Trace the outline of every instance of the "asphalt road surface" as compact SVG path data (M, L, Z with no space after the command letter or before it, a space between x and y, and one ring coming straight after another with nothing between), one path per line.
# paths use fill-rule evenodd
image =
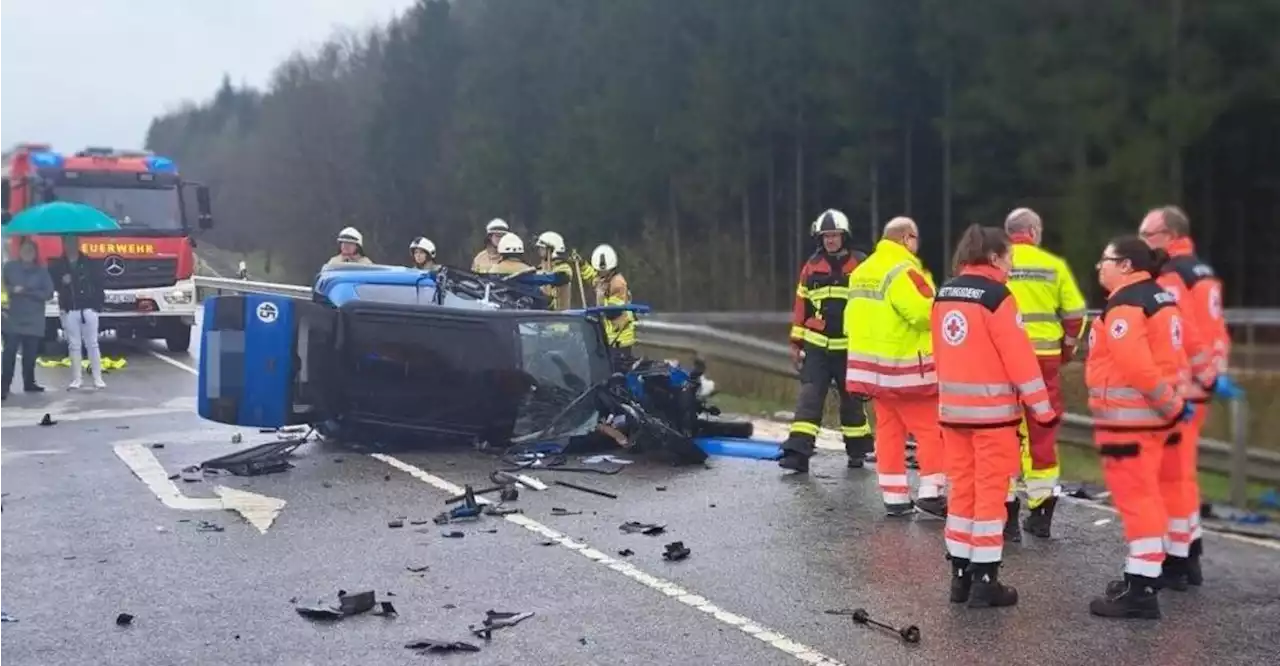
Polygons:
M1280 551L1273 545L1213 534L1207 537L1203 589L1162 595L1164 621L1108 621L1088 616L1087 600L1115 576L1124 552L1114 514L1079 502L1062 507L1055 540L1008 547L1003 574L1023 595L1018 608L974 611L948 604L941 520L884 518L871 471L845 470L841 455L822 454L808 477L784 477L771 463L718 459L705 468L675 469L636 462L617 475L539 472L541 480L566 479L618 494L614 500L559 487L519 495L521 514L441 527L429 522L461 484L487 485L493 459L468 451L364 453L326 442L303 445L288 472L258 477L216 476L192 483L164 478L191 464L274 438L271 434L208 424L194 415L194 359L142 347L107 347L128 357L129 367L108 376L108 391L65 393L66 370L40 370L47 395L15 394L3 408L3 609L16 623L3 623L2 657L9 666L65 664L419 664L436 658L457 664L709 664L735 666L790 664L1185 664L1274 663L1280 644ZM293 602L331 601L338 590L373 590L396 607L396 616L358 615L327 623L300 618ZM918 625L923 639L916 646L823 610L862 607L887 623ZM484 642L467 631L490 610L536 613ZM424 638L470 641L479 653L422 657L403 645ZM627 521L665 523L664 535L624 534L618 526ZM663 544L679 540L693 551L683 562L664 561ZM220 508L218 495L253 519ZM119 613L137 616L130 626L115 625ZM46 411L59 423L46 427L36 425ZM200 521L212 521L224 531L202 531Z

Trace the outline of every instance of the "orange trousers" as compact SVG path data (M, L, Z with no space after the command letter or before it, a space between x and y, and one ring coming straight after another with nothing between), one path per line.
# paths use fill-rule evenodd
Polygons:
M1114 432L1095 431L1095 440L1099 448L1105 483L1111 494L1113 503L1121 518L1128 551L1124 573L1153 578L1160 577L1165 552L1164 540L1167 533L1168 521L1160 478L1163 471L1177 467L1163 468L1170 431Z
M946 474L951 484L948 502L948 512L944 534L948 552L954 558L968 559L975 563L992 563L1002 561L1003 532L1007 515L1005 504L1011 478L1020 469L1020 445L1017 426L990 428L953 428L944 426L942 430L946 460Z
M919 465L919 498L940 497L946 484L944 450L938 418L938 397L934 396L901 396L875 397L873 401L876 420L874 444L879 484L885 504L903 504L910 501L906 470L906 441L908 434L914 435L917 445L917 461Z
M1207 417L1207 405L1197 403L1194 417L1190 421L1178 425L1176 432L1179 439L1165 449L1159 472L1159 485L1168 519L1165 548L1168 555L1179 557L1189 557L1192 542L1202 536L1199 521L1200 493L1198 483L1198 457L1197 453L1201 430Z

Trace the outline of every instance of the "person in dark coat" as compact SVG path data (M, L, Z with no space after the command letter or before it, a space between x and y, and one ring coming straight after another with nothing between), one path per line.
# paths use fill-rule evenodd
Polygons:
M18 256L4 263L1 280L5 296L3 328L3 399L7 399L15 372L17 356L21 351L24 392L44 392L44 388L35 382L35 367L41 341L45 332L45 304L54 295L54 287L49 272L38 262L38 249L32 238L23 238L20 244Z
M99 314L104 304L103 266L101 261L88 257L81 253L78 238L71 235L63 236L64 256L55 258L49 262L49 271L58 294L62 323L62 329L67 340L71 364L72 378L68 388L72 390L81 388L82 366L82 346L88 353L93 381L96 388L103 389L106 385L102 378L102 366L99 342Z

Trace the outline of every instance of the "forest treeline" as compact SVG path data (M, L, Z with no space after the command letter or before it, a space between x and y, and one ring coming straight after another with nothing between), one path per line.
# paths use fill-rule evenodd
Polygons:
M637 299L668 309L777 309L788 303L798 263L812 250L807 224L827 206L848 212L858 243L869 247L876 229L893 215L910 214L921 224L926 262L941 276L952 240L971 222L998 224L1015 205L1035 206L1047 220L1048 246L1066 255L1086 286L1104 239L1134 229L1147 207L1178 202L1190 212L1198 243L1227 279L1230 306L1280 304L1280 38L1280 0L1135 0L1056 2L1007 0L421 0L391 24L361 33L346 32L279 65L266 91L225 84L210 97L153 119L146 147L176 158L187 176L213 185L218 226L206 240L219 248L271 257L272 276L305 281L335 249L336 230L351 224L363 230L370 255L386 264L404 262L413 236L430 236L446 263L465 263L479 248L484 223L504 217L529 244L540 230L558 230L585 254L599 241L616 244Z

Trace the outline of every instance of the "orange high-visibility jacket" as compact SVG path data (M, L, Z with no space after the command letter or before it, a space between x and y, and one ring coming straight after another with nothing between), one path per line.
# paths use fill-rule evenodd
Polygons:
M1161 286L1176 296L1183 326L1183 340L1194 381L1190 386L1188 395L1194 402L1207 401L1214 382L1219 374L1226 371L1230 345L1230 339L1225 320L1222 296L1222 285L1212 269L1196 257L1190 239L1184 238L1173 241L1168 248L1172 258L1157 279Z
M934 356L938 376L939 420L942 425L953 427L994 427L1019 425L1023 416L1022 402L1042 422L1051 421L1055 416L1033 346L1024 328L1015 302L1000 270L989 266L967 267L940 288L934 302L931 320Z
M1086 366L1086 380L1089 390L1089 405L1098 431L1146 431L1167 429L1175 424L1185 406L1179 383L1189 368L1182 348L1183 328L1175 298L1161 287L1148 273L1137 271L1110 295L1102 316L1091 325L1089 354Z

